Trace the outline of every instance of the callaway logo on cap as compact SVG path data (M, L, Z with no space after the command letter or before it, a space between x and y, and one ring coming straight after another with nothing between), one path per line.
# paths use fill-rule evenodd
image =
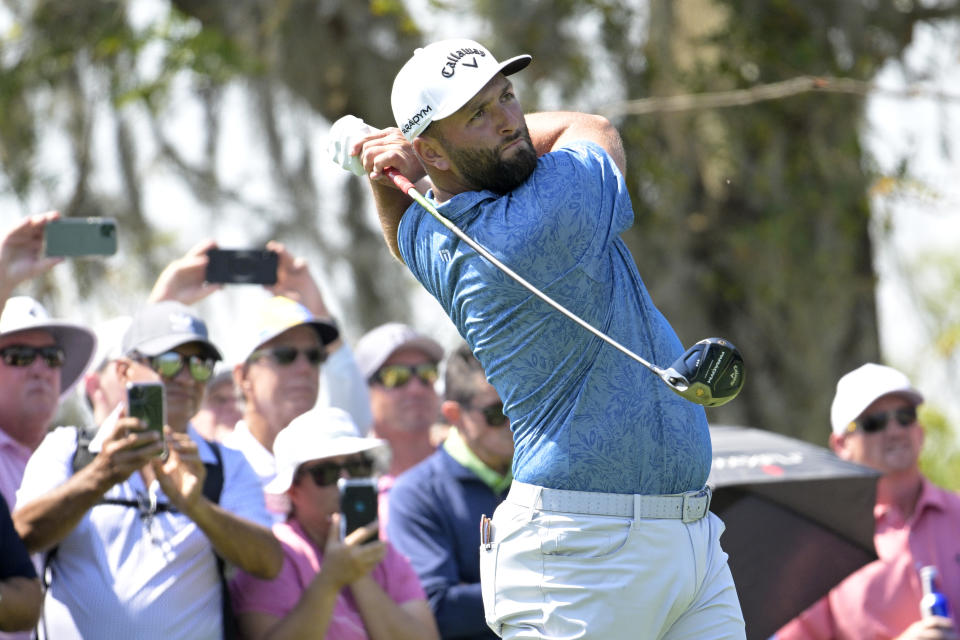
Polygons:
M450 116L470 100L498 73L510 75L526 67L532 59L530 55L519 55L500 64L487 49L475 41L464 39L454 39L436 42L418 49L396 76L393 86L391 99L394 116L398 126L408 140L413 141L431 122Z

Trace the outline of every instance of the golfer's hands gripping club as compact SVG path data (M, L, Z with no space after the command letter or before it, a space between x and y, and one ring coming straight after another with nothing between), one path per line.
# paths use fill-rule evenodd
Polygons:
M409 177L409 188L426 173L416 156L412 146L397 128L375 129L356 116L348 115L337 120L332 126L328 135L327 153L332 161L342 168L359 176L400 188L403 192L408 190L397 184L396 175Z

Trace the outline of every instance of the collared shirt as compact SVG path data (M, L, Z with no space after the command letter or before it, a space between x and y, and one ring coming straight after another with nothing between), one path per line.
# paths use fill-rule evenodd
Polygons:
M323 562L323 552L307 536L296 519L274 526L273 530L283 549L284 561L278 576L272 580L259 579L239 570L231 583L231 594L234 610L238 613L255 611L283 618L296 606L304 592L321 570ZM416 575L407 560L388 543L385 557L371 572L371 576L391 600L398 604L414 600L424 600L425 596ZM323 637L327 640L366 640L368 636L354 598L348 589L342 589L337 596L328 630Z
M289 498L284 494L267 493L265 488L276 476L276 462L273 454L261 444L251 432L244 420L239 420L233 431L224 440L224 444L240 451L246 459L258 477L263 491L264 501L271 518L273 524L281 523L285 521L290 510Z
M487 485L494 493L501 495L509 488L512 482L512 473L509 469L506 474L502 474L486 465L469 447L456 427L451 427L443 443L443 447L452 458L467 469L471 471Z
M21 483L26 465L32 453L29 448L12 438L0 428L0 493L9 506L11 512L15 509L16 493Z
M960 495L940 488L923 478L920 497L912 515L906 520L886 506L877 505L874 510L876 529L874 540L879 559L855 572L776 634L777 640L860 639L882 640L896 637L920 617L919 605L922 594L918 571L921 566L934 565L938 568L940 588L953 606L953 618L956 625L960 622Z
M617 493L670 494L703 488L711 466L711 442L704 409L678 396L644 367L571 321L488 262L414 202L401 218L398 229L399 251L412 274L435 297L469 345L504 403L515 441L513 472L518 481L559 489ZM487 190L460 193L438 206L441 214L531 283L584 320L650 361L667 367L685 351L673 329L653 303L621 234L633 224L633 211L624 179L610 156L593 142L579 141L541 156L530 178L503 197Z
M220 583L212 545L200 528L186 516L177 512L155 512L151 505L169 502L156 480L146 487L140 474L136 473L106 492L103 497L139 501L141 508L106 504L93 507L57 546L52 583L45 596L44 621L49 638L128 638L166 640L182 638L219 640L222 636ZM48 434L28 464L18 498L23 503L43 496L66 481L73 474L72 463L77 444L77 430L61 427ZM224 509L250 521L270 527L270 519L263 505L260 482L240 453L228 447L221 447L224 482L219 504ZM191 425L187 433L198 445L199 456L204 463L216 463L216 456Z

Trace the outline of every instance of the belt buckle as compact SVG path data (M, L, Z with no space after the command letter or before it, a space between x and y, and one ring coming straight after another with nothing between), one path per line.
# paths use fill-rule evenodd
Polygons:
M696 493L689 492L682 494L682 522L686 524L698 521L706 515L711 499L711 493L708 487Z

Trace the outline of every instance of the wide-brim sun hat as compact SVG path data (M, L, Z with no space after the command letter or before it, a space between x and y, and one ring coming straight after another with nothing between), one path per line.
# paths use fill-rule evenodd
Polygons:
M46 309L36 300L28 296L15 296L7 300L0 315L0 337L4 338L15 334L33 330L47 331L64 351L65 359L61 370L60 387L60 400L64 399L72 390L90 364L96 350L97 340L94 331L77 324L51 319Z
M273 448L277 474L266 486L265 491L272 494L282 494L290 488L297 470L304 462L360 453L368 453L373 459L377 469L386 469L389 463L389 447L385 440L361 436L350 415L344 410L333 407L315 407L294 419L276 437Z

